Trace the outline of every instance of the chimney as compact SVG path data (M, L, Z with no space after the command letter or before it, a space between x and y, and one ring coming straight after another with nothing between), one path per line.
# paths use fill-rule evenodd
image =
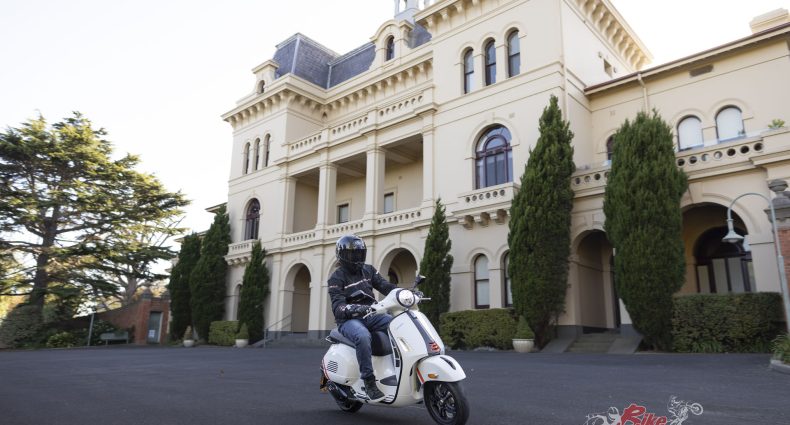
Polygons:
M423 8L430 6L433 2L433 0L423 0L422 2L418 2L418 0L394 0L395 10L395 19L399 21L405 20L412 23L414 22L414 14Z
M753 34L759 32L790 22L790 15L787 9L780 8L758 16L749 23Z

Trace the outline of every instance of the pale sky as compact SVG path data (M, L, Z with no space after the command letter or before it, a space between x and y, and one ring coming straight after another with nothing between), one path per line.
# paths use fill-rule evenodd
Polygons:
M231 156L232 130L220 117L253 89L254 79L250 69L273 56L276 44L299 31L341 54L366 43L382 23L393 16L392 0L233 0L215 1L193 0L49 0L1 0L0 11L0 127L16 126L40 112L52 123L77 110L105 129L119 154L128 152L142 156L142 170L156 174L169 190L181 190L192 201L183 224L196 231L207 230L213 217L203 209L226 201ZM611 0L654 56L652 66L750 35L749 22L754 16L779 8L790 9L790 0L721 1L717 0Z

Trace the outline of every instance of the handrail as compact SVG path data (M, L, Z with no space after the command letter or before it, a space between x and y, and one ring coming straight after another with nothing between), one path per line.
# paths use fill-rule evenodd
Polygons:
M279 327L281 330L286 321L287 320L290 322L292 315L288 315L264 329L263 341L262 345L264 349L266 345L266 341L268 340L269 333L275 326L282 325Z

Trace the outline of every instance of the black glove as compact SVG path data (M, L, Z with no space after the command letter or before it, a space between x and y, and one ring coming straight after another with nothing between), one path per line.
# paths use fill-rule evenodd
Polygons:
M365 315L369 312L370 306L366 305L358 304L348 304L342 308L348 318L357 318L361 317Z
M416 298L419 299L423 298L424 297L424 293L420 291L413 291Z

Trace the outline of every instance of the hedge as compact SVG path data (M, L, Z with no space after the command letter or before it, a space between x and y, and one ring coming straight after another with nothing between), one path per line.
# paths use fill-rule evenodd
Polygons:
M783 330L783 310L781 296L777 293L759 293L725 294L705 294L683 295L674 297L673 336L674 351L681 352L768 352L772 341Z
M787 364L790 364L790 335L786 334L778 337L774 340L772 349L773 353L773 358L781 361Z
M215 321L210 324L208 343L211 344L223 346L231 346L235 344L235 337L238 330L238 321Z
M479 347L491 347L499 349L512 349L512 340L516 330L517 321L512 309L488 309L484 310L470 310L445 313L441 315L440 336L447 347L458 349L471 349Z

